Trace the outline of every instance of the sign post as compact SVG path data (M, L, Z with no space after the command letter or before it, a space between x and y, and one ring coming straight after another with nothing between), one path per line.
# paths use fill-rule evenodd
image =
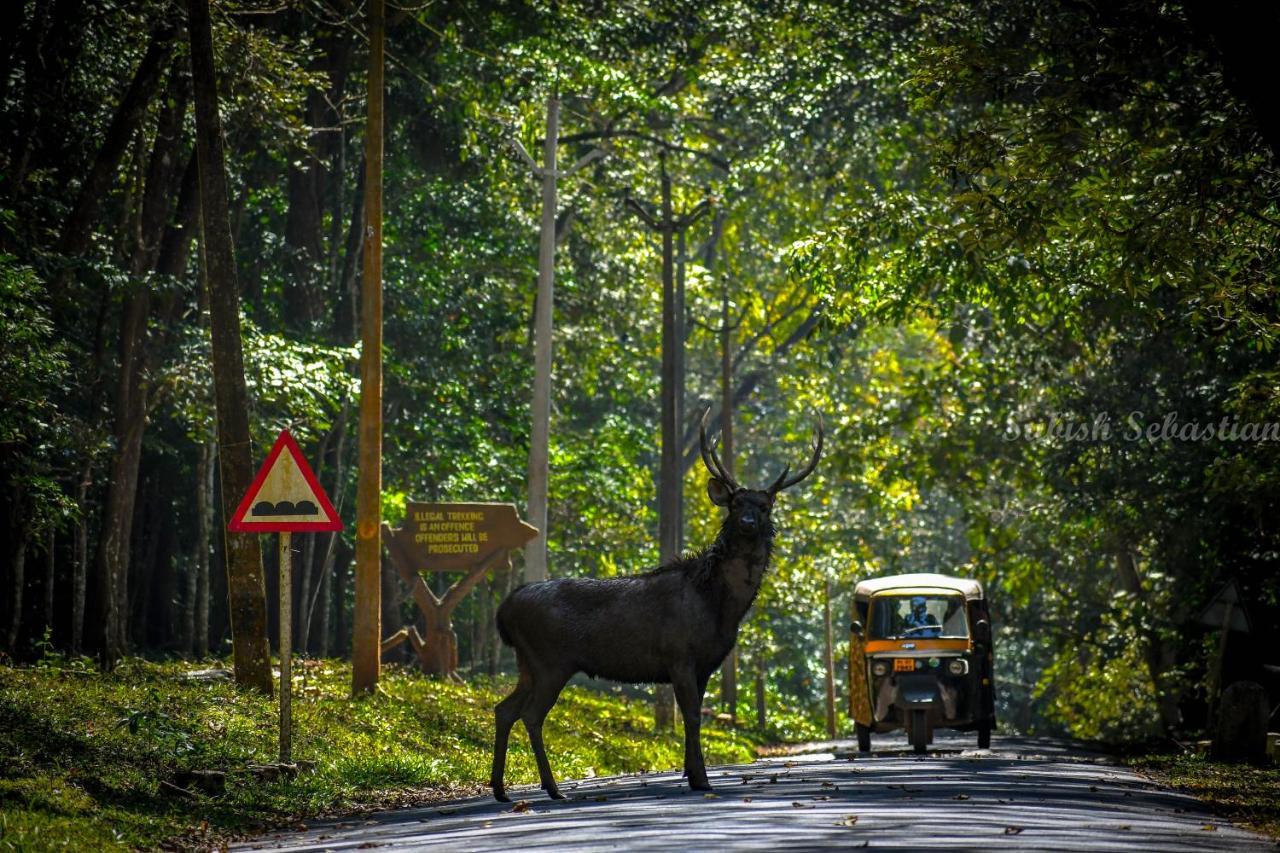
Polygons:
M451 625L452 612L461 601L489 571L510 566L510 551L521 547L537 535L538 530L520 519L513 504L487 503L430 503L408 502L404 526L394 530L384 523L382 528L383 540L391 560L404 582L410 586L426 624L426 637L422 636L414 626L403 628L381 642L383 652L409 640L418 656L421 669L430 674L451 675L458 667L457 641ZM466 573L439 598L430 590L421 574L428 571L460 571Z
M236 533L279 533L279 620L280 700L279 763L291 764L291 648L292 616L291 533L297 532L340 531L344 525L289 431L283 429L228 524L228 529Z

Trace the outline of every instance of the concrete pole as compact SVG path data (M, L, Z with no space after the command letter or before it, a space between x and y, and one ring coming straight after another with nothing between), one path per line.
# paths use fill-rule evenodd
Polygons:
M557 159L559 99L554 90L548 97L542 170L542 205L538 278L535 308L534 339L534 383L532 403L532 420L528 475L528 520L539 532L525 547L525 580L532 583L548 578L547 553L548 483L549 475L549 422L551 389L554 288L555 241L557 197Z

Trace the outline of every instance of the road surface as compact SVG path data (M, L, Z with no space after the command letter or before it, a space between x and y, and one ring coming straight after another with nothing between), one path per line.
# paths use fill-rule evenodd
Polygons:
M679 849L683 850L865 848L880 850L907 850L1200 851L1277 851L1276 843L1215 818L1194 798L1156 786L1137 773L1060 742L996 737L992 751L972 750L972 739L944 739L924 758L909 753L903 740L884 737L871 755L859 755L847 741L814 746L821 751L711 769L712 795L689 791L678 773L653 773L560 783L567 800L551 802L538 787L512 787L513 804L500 804L486 797L310 824L306 830L275 833L236 847L241 850L335 851L365 849L486 851Z

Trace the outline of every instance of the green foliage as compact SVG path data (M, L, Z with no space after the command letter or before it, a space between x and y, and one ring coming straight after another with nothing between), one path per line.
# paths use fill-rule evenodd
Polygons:
M294 757L316 763L313 771L276 782L257 782L246 765L275 760L276 708L272 701L224 683L186 680L181 666L130 660L108 676L77 660L53 656L34 669L0 668L0 843L26 850L56 849L65 841L84 849L151 847L180 834L190 843L213 843L210 824L223 833L370 806L390 806L427 797L478 793L488 776L493 728L492 706L511 686L506 680L460 685L393 669L385 672L378 695L351 701L349 666L309 660L297 668L294 704ZM547 720L546 739L557 773L566 778L679 767L683 743L677 734L654 734L647 705L578 687L568 688ZM156 787L179 770L226 770L228 790L224 796L174 799ZM754 754L750 740L712 726L703 733L709 762L749 762ZM538 778L531 752L517 730L509 759L508 783L529 784Z
M71 439L70 427L57 405L71 377L65 348L57 338L48 310L41 297L41 285L34 271L7 255L0 255L0 339L5 343L0 348L0 451L5 461L2 480L8 499L26 508L17 512L27 517L33 529L62 525L76 511L53 472Z

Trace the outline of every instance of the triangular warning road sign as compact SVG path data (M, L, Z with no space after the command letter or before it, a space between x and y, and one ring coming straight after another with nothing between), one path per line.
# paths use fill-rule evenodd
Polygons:
M329 531L341 530L343 525L336 511L288 430L283 429L229 523L227 528L234 532L251 532L255 533Z

